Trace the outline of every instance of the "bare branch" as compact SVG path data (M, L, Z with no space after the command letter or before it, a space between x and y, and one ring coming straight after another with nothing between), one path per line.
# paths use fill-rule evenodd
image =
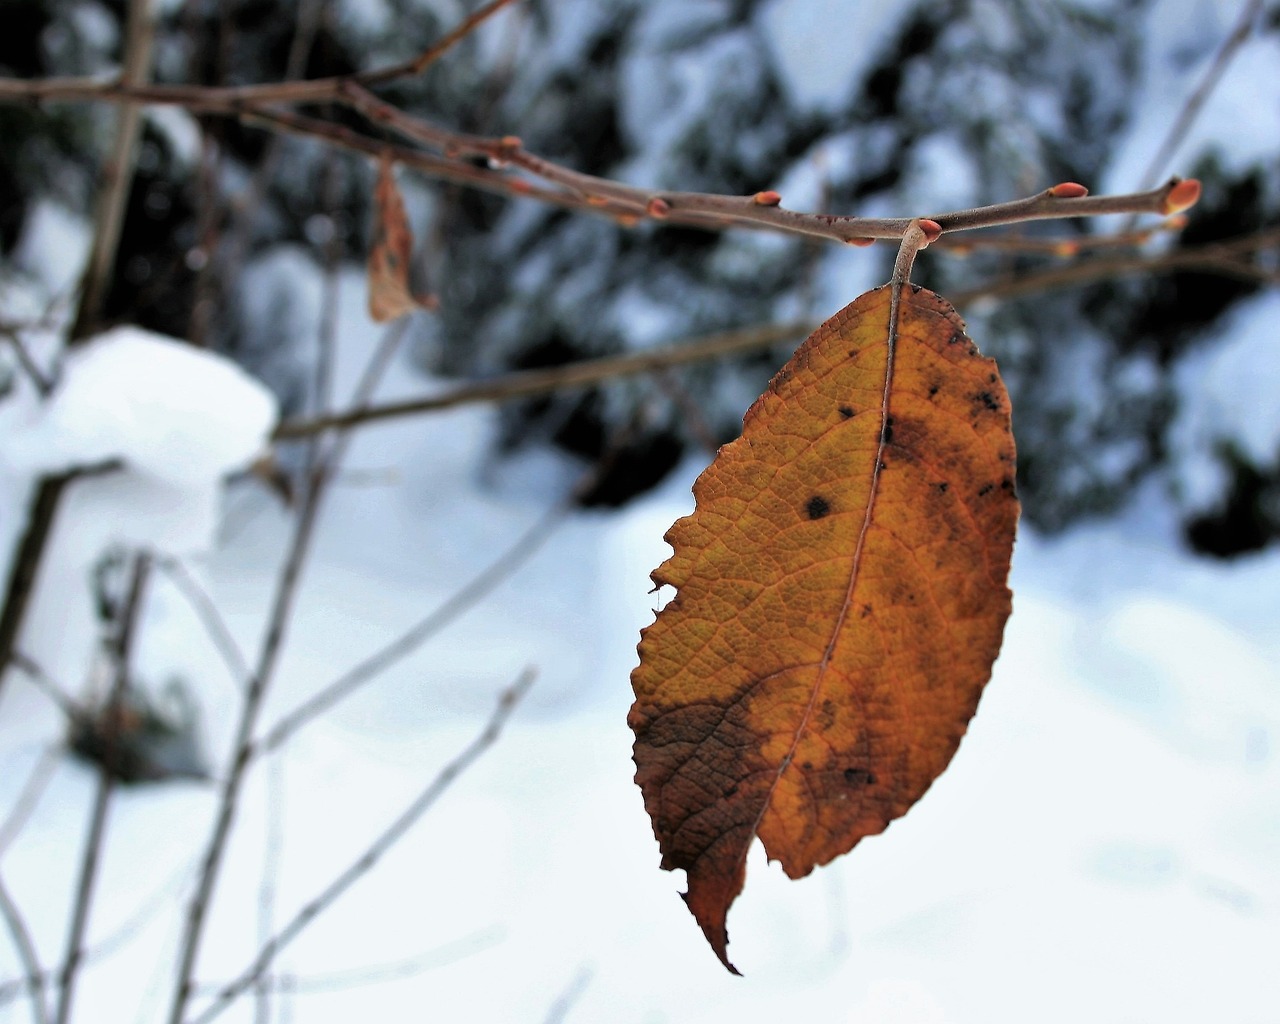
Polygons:
M460 22L457 26L415 58L382 70L354 76L355 80L366 86L383 84L393 79L410 75L419 75L454 46L470 34L481 24L504 8L511 5L514 0L490 0Z
M1246 0L1242 7L1237 23L1220 48L1206 74L1188 98L1142 178L1142 188L1150 187L1159 179L1169 161L1186 136L1205 103L1222 78L1234 57L1251 35L1262 6L1262 0Z
M249 686L250 672L247 660L213 600L179 558L162 555L154 555L155 566L166 575L183 596L196 614L227 669L236 686L243 692Z
M80 86L55 93L61 98L182 105L190 109L237 116L275 129L296 132L373 155L388 154L433 177L511 196L531 196L560 205L603 213L630 225L645 219L716 230L734 226L758 227L862 245L877 239L900 239L913 218L868 218L799 212L782 208L779 193L768 191L739 196L646 189L575 171L526 151L517 137L486 138L453 131L407 113L373 95L355 76L337 80L332 94L323 97L355 107L374 124L389 129L407 139L433 147L443 155L435 157L377 140L333 123L268 107L243 90L171 86L85 90ZM1082 186L1064 182L1028 199L970 210L930 215L946 231L968 230L1030 220L1122 213L1171 213L1193 203L1198 190L1188 198L1189 184L1175 178L1159 188L1129 195L1090 197ZM49 84L0 79L0 96L35 98L52 96ZM482 157L494 168L517 168L560 189L538 191L530 181L466 164L464 157Z
M293 994L312 994L347 990L412 977L433 969L449 965L491 948L504 938L503 930L496 926L489 926L421 953L394 961L350 968L344 971L315 975L297 975L289 973L266 974L256 982L277 991ZM212 996L222 989L226 983L199 986L199 994Z
M566 988L557 997L549 1008L543 1024L562 1024L575 1004L583 995L591 982L594 972L591 967L584 965L577 972Z
M49 1018L42 981L44 974L35 945L21 913L1 878L0 881L0 917L3 917L10 932L20 965L26 974L26 986L32 1002L32 1016L36 1024L48 1024Z
M44 749L34 765L20 794L0 827L0 857L18 836L34 810L52 778L61 758L61 747L51 744Z
M231 764L222 786L214 825L207 843L196 888L188 907L179 950L177 981L169 1017L170 1024L180 1024L194 988L194 972L206 918L238 806L244 778L251 761L253 737L272 676L280 656L304 566L319 515L326 486L339 465L350 439L346 434L333 440L326 457L317 455L319 438L314 438L308 455L309 477L297 518L294 533L278 580L260 656L244 700L232 750ZM367 403L406 330L408 319L404 318L388 331L357 388L356 405Z
M33 685L52 701L67 720L73 720L82 710L35 661L20 651L14 651L12 655L12 664L26 675Z
M91 100L184 106L192 110L227 111L259 104L280 103L313 103L337 100L347 84L381 85L396 79L420 73L489 18L511 4L514 0L491 0L416 57L387 67L344 76L235 87L169 86L143 87L130 78L55 78L40 80L0 79L0 99L22 99L45 102Z
M481 734L458 755L450 761L394 822L374 841L358 859L309 902L261 949L251 965L237 978L223 987L216 995L212 1004L196 1017L193 1024L205 1024L216 1017L268 970L275 957L319 915L346 892L352 885L372 869L456 780L497 741L506 722L533 682L536 673L527 668L521 675L500 697L498 706Z
M399 637L355 666L288 713L267 733L254 749L254 756L269 754L288 742L296 732L403 659L470 609L529 560L563 521L574 503L572 497L556 504L523 533L482 571L435 609Z
M144 551L135 557L129 589L111 647L114 664L114 679L105 710L108 726L104 731L104 745L98 783L77 884L63 965L58 978L59 994L55 1019L58 1024L68 1024L73 1003L77 973L84 956L84 939L96 881L98 867L103 851L110 798L114 788L116 743L124 697L129 680L129 665L150 563L149 556Z
M649 372L666 367L708 360L738 352L755 350L791 337L803 337L814 325L805 321L715 334L688 343L623 355L603 357L546 369L513 372L490 380L458 386L436 395L311 418L285 421L276 430L273 440L291 440L324 430L348 428L359 424L480 402L502 401L591 385L612 378Z
M137 146L142 124L142 107L126 102L120 107L113 146L102 170L103 183L94 217L95 233L83 280L78 313L70 334L71 341L86 337L96 331L115 261L128 198L134 176ZM129 0L123 63L118 86L125 88L141 85L149 78L152 64L154 29L150 0Z
M30 504L26 523L11 562L0 615L0 693L3 689L5 669L10 663L36 582L44 549L53 525L56 512L63 490L78 477L116 471L122 465L117 459L97 465L77 468L42 477L36 485Z
M18 328L5 324L0 326L0 336L8 341L14 352L18 363L31 381L41 398L47 398L53 389L54 381L46 377L24 343Z
M469 404L506 401L596 385L617 378L659 371L665 368L704 362L805 337L817 326L813 321L798 321L743 330L718 333L636 353L585 360L547 369L517 371L487 380L459 385L434 395L316 417L286 420L275 429L274 440L290 440L328 429L347 429L370 422L439 411ZM1266 250L1280 243L1280 229L1247 236L1228 242L1175 250L1154 256L1133 255L1083 260L1063 266L1025 271L952 294L951 300L959 309L980 299L1011 298L1048 289L1076 286L1122 274L1155 274L1177 270L1195 269L1274 284L1280 283L1276 271L1240 261L1243 253ZM942 245L948 237L944 235L931 245Z

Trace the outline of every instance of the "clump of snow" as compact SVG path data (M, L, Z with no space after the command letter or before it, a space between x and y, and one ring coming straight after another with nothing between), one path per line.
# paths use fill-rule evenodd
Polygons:
M1280 349L1276 345L1275 324L1280 317L1280 295L1269 293L1243 303L1228 317L1219 342L1183 360L1176 373L1180 412L1171 432L1172 449L1176 453L1177 481L1191 507L1206 507L1219 497L1226 480L1219 456L1222 446L1233 445L1241 454L1260 465L1270 464L1280 451L1280 409L1274 399L1275 380L1280 379Z
M248 463L263 447L277 414L273 395L228 359L155 333L129 326L116 328L86 343L67 356L59 384L46 402L7 403L0 416L9 437L2 457L16 470L35 474L119 460L129 467L175 485L213 480Z
M780 76L791 98L798 106L834 110L846 103L853 88L877 59L884 55L894 32L912 8L907 4L850 4L837 0L777 0L765 7L760 19Z

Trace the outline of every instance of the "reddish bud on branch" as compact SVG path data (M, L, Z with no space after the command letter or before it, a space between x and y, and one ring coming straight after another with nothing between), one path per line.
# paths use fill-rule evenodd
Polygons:
M942 233L942 226L935 221L928 219L922 219L917 222L924 235L924 246L936 240Z
M1201 183L1195 179L1183 179L1172 185L1165 199L1162 211L1166 215L1179 213L1193 206L1199 199L1201 192Z
M1089 195L1089 189L1078 182L1061 182L1047 191L1055 200L1080 200Z
M669 203L660 197L654 197L649 200L646 206L646 211L650 217L657 219L665 219L671 214L671 207Z
M1082 198L1088 195L1088 189L1081 184L1074 182L1064 182L1053 186L1047 190L1049 195L1055 198Z
M771 190L757 192L753 197L753 201L756 205L773 207L778 206L781 202L781 197L778 192Z

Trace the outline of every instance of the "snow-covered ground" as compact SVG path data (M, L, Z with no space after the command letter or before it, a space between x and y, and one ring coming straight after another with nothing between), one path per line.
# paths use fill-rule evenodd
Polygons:
M663 558L663 530L690 506L691 463L658 492L621 513L574 515L516 575L464 618L314 725L251 777L200 965L201 980L227 980L244 967L260 943L260 884L268 857L275 859L271 920L277 928L342 869L483 726L497 694L531 664L539 678L504 735L381 864L289 947L277 964L289 1020L548 1020L567 1001L566 1019L613 1021L827 1020L892 1021L1272 1021L1280 987L1273 963L1280 941L1280 631L1280 552L1218 566L1182 554L1155 492L1120 521L1049 541L1024 532L1014 560L1015 613L987 696L954 764L905 820L797 884L756 856L729 924L741 980L722 971L677 896L681 879L658 871L656 846L631 776L628 679L637 633L655 608L646 573ZM569 467L549 460L483 470L488 410L468 409L362 429L326 509L267 723L422 617L493 560L573 479ZM156 1020L165 1008L181 906L215 801L212 785L179 782L118 792L90 935L91 959L76 1001L83 1020ZM58 963L94 776L83 764L63 761L32 818L0 863L46 964ZM193 560L244 649L253 651L289 519L257 483L232 486L215 549ZM200 699L208 751L223 763L238 692L179 592L157 575L141 632L137 669L148 684L183 677ZM33 765L62 728L48 701L13 672L0 705L0 806L7 814ZM51 627L29 641L68 689L81 690L87 653ZM345 282L344 363L369 352L358 277ZM397 365L381 397L422 392L422 378ZM89 600L74 576L44 584L65 588L62 607ZM0 943L0 981L22 974L9 945ZM27 1020L25 998L0 1006L0 1020ZM247 1001L225 1019L250 1020Z
M208 985L236 976L268 937L329 883L486 724L498 694L531 665L539 676L502 736L374 870L303 932L275 963L275 1021L801 1021L901 1024L1275 1022L1280 992L1280 550L1218 564L1185 553L1157 483L1119 519L1048 540L1024 530L1014 556L1014 612L988 693L954 763L910 815L809 879L791 883L757 854L728 923L740 979L723 972L678 897L682 879L658 870L658 851L632 777L627 713L635 640L655 608L647 573L664 558L663 531L691 507L692 461L656 492L618 513L577 513L485 601L313 725L251 773L198 969ZM188 560L252 661L290 526L288 512L254 480L214 491L213 478L250 457L270 418L261 394L225 366L159 363L176 353L132 332L112 345L124 363L87 357L67 370L86 396L40 413L13 396L0 404L0 562L9 557L33 468L123 455L127 470L80 484L66 503L23 646L71 694L92 693L96 638L87 573L110 537L140 538ZM576 469L546 453L495 465L487 454L492 411L473 407L361 428L326 504L283 661L263 714L266 726L438 607L487 567L571 485ZM216 801L214 785L188 781L116 790L75 1019L154 1022L166 1013L182 914ZM1212 493L1197 462L1225 423L1261 456L1276 446L1274 295L1240 308L1223 331L1231 339L1186 369L1178 456L1188 494ZM44 966L59 967L95 773L63 756L30 820L0 855L0 877L24 913ZM140 680L158 694L175 677L198 699L205 748L216 773L225 765L241 693L198 618L168 576L153 575L134 659ZM0 822L6 821L33 771L64 732L58 710L17 671L0 691ZM1202 72L1235 7L1188 0L1156 6L1196 17L1152 17L1154 47L1201 41L1178 85ZM1255 98L1265 52L1250 48L1215 96L1213 125L1241 125L1247 157L1275 116ZM1144 167L1183 94L1153 71L1146 106L1111 185L1127 190ZM376 342L358 276L344 278L338 380L349 385ZM792 89L819 106L846 87L850 76L816 79L808 47L784 38L775 53ZM28 257L67 284L83 232L54 219L29 238ZM29 998L5 985L24 973L6 930L0 929L0 1022L30 1020ZM418 395L433 384L397 362L378 397ZM195 405L208 417L191 436L149 432L174 408L188 427ZM223 1019L252 1020L246 1000ZM891 24L868 15L868 33Z

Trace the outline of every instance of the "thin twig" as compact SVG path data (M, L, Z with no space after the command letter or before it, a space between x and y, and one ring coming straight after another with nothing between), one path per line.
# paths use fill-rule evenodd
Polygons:
M596 487L604 474L612 466L629 432L629 427L612 441L596 464L583 473L566 495L548 510L488 565L440 605L399 637L362 661L281 718L257 745L253 756L269 754L284 744L300 729L405 658L475 605L532 558L583 497Z
M342 76L256 85L221 87L184 86L158 86L142 87L113 78L75 77L35 80L25 84L19 79L0 79L0 99L24 99L38 101L96 100L136 102L186 106L191 109L227 110L257 104L280 103L314 103L335 100L350 82L379 86L398 78L420 73L490 17L511 4L514 0L492 0L416 57L384 68Z
M211 1005L196 1017L193 1024L207 1024L266 972L276 957L291 942L319 915L345 893L353 884L370 871L457 779L487 750L497 741L506 722L533 682L536 673L527 668L512 685L502 693L496 709L482 732L458 755L450 761L389 827L368 847L362 855L301 909L259 952L252 963L241 975L218 991Z
M60 746L50 745L45 748L35 763L17 799L0 827L0 859L20 833L33 812L53 776L62 756Z
M516 371L483 381L458 385L438 394L335 413L324 417L287 419L276 428L274 440L290 440L323 430L344 429L383 420L439 411L471 404L508 401L590 386L616 378L654 372L663 368L705 362L805 337L817 326L812 320L794 322L713 334L637 353L583 360L547 369ZM1178 249L1154 256L1139 255L1090 259L1062 266L1025 271L951 294L949 298L958 309L981 299L1003 299L1051 289L1080 285L1125 274L1155 274L1194 269L1278 284L1276 272L1239 260L1247 252L1264 250L1280 243L1280 231L1258 233L1223 243ZM946 235L931 245L940 245Z
M235 685L243 692L249 686L250 672L247 660L216 604L180 559L164 555L154 555L155 566L161 570L185 599L197 616L227 669Z
M309 552L326 485L336 471L351 439L347 434L334 439L325 458L317 456L314 442L308 455L309 475L293 534L277 585L259 660L244 700L232 750L232 759L221 789L215 822L205 850L195 892L189 903L179 948L177 979L168 1024L181 1024L195 985L194 972L205 923L231 830L238 809L243 782L251 760L254 732L264 703L268 687L283 650L284 638L291 618L302 570ZM403 318L388 331L357 388L356 402L367 403L407 328L408 318Z
M32 659L22 652L15 650L12 654L11 661L13 665L25 674L32 684L54 703L68 721L74 720L80 712L80 708L74 700L66 694L48 674Z
M545 513L477 575L403 634L353 667L288 713L263 737L254 750L255 756L269 754L288 742L296 732L402 660L470 609L512 575L536 553L564 520L573 506L575 499L571 496L559 502Z
M41 979L44 974L34 942L18 907L0 878L0 914L4 919L10 932L20 965L26 974L26 986L32 1000L32 1016L36 1024L48 1024L49 1018Z
M1178 117L1170 127L1159 149L1142 177L1140 188L1149 188L1159 180L1165 167L1183 141L1207 100L1219 83L1234 57L1249 38L1262 7L1262 0L1245 0L1236 24L1222 45L1204 76L1187 99Z
M115 261L129 195L134 177L137 147L142 125L142 106L126 102L120 107L112 149L102 170L103 184L94 218L95 232L83 280L79 308L70 335L72 341L85 338L97 330ZM118 85L122 88L139 86L149 78L152 64L154 29L150 0L129 0L123 60Z
M41 398L47 398L53 390L54 382L46 377L24 343L18 329L3 324L0 328L0 336L8 341L15 354L18 363L32 383Z
M512 196L533 196L536 187L524 179L468 165L461 157L482 157L496 167L515 167L562 190L541 190L536 197L568 207L601 212L630 224L643 218L711 229L751 226L866 245L875 239L900 239L912 218L871 218L804 213L783 208L777 192L759 192L745 197L642 188L575 171L528 152L517 137L486 138L453 131L407 113L371 94L356 76L338 80L329 99L351 105L377 125L440 150L441 157L399 149L327 121L265 107L263 100L241 90L175 86L123 87L86 89L78 79L62 90L45 83L0 79L0 97L51 98L168 104L243 118L376 155L392 151L396 158L434 177ZM928 215L947 231L969 230L1029 220L1078 217L1109 213L1170 213L1169 196L1180 183L1176 177L1161 187L1129 195L1089 197L1076 185L1067 193L1059 185L1027 199L970 210Z
M258 892L258 941L259 947L269 941L275 929L274 920L278 880L285 842L283 759L272 759L267 769L265 840L262 872ZM255 1024L269 1024L272 988L269 984L256 983L253 987L255 1004L254 1015Z
M505 937L502 928L490 926L421 953L394 961L369 965L321 975L298 975L290 973L265 974L257 981L277 991L295 994L314 994L348 990L412 977L433 969L452 964L493 947ZM199 991L201 995L215 996L227 983L201 985Z
M210 293L215 265L220 264L234 268L243 267L257 213L266 197L270 183L284 152L285 133L271 133L265 152L255 168L249 182L230 203L230 224L225 233L225 245L220 249L215 244L216 217L212 212L213 202L201 204L202 214L206 206L210 208L205 230L198 232L204 257L197 284L197 296L192 309L191 341L196 344L204 344L208 333L208 325L214 314L214 302ZM319 29L326 0L303 0L298 6L294 32L285 65L284 82L302 80ZM218 156L209 132L205 129L203 136L205 147ZM214 186L213 176L209 175L205 193L212 193ZM209 161L204 160L201 166L202 174Z
M714 334L690 343L623 355L603 357L545 369L518 371L488 380L455 387L436 395L350 410L321 417L285 421L276 430L272 440L291 440L322 431L480 402L503 401L591 385L612 378L651 372L666 367L707 360L739 352L758 349L791 337L802 337L812 329L812 323L804 321Z
M116 768L115 759L124 696L129 682L129 666L150 563L148 553L142 552L135 556L130 584L111 649L114 665L114 679L104 713L108 725L104 732L104 743L96 793L75 894L63 965L58 978L57 1024L67 1024L73 1002L78 970L84 956L84 940L100 861L103 853L108 809L114 786Z
M586 991L594 975L594 970L589 966L585 965L580 967L567 987L556 998L550 1006L542 1024L563 1024L572 1008Z
M320 509L321 477L316 473L305 491L292 537L274 595L261 653L244 699L232 749L231 764L222 784L214 825L205 849L196 889L188 907L179 948L177 981L169 1017L170 1024L180 1024L193 987L193 975L209 907L238 807L243 781L249 762L247 754L275 667L281 655L298 585Z

